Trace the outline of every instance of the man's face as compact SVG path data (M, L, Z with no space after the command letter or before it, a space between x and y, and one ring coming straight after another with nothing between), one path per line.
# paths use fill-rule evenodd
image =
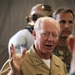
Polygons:
M66 37L66 38L72 33L72 29L74 24L73 21L74 23L73 16L71 13L59 13L61 14L57 14L56 20L60 23L61 33L60 32L60 37Z
M57 43L59 34L58 31L57 27L56 27L54 22L46 21L42 22L40 25L40 29L36 32L34 37L35 41L35 45L36 49L38 52L39 53L42 55L46 55L49 54L50 55L54 49Z

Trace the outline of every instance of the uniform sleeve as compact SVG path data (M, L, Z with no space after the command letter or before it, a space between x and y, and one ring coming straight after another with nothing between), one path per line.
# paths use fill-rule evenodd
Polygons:
M16 54L17 53L21 53L21 48L20 50L21 46L23 46L26 44L26 40L24 35L25 31L24 30L20 30L20 31L16 33L13 37L10 38L8 45L8 51L10 55L10 48L11 44L13 44L15 49Z
M11 68L10 68L9 64L9 60L8 59L2 67L0 71L0 75L7 75Z
M9 64L9 58L2 67L0 71L0 75L8 75L9 71L11 70L11 68ZM22 75L22 74L19 74ZM21 73L21 72L20 72Z

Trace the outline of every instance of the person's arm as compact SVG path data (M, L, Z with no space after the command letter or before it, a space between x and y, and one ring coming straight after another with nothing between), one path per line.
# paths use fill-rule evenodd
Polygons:
M18 31L15 35L10 38L8 45L8 52L10 55L10 48L11 44L13 44L15 49L16 54L17 53L21 53L21 48L20 50L21 46L25 45L26 41L25 36L27 35L24 35L26 31L24 30L26 29Z
M68 37L68 46L72 54L72 58L70 68L70 73L73 74L74 73L75 75L75 36L71 35Z

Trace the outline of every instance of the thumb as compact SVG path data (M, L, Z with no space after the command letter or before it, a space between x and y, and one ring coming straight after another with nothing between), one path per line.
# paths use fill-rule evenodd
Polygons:
M26 49L25 47L24 50L23 50L21 58L23 58L24 57L27 50Z

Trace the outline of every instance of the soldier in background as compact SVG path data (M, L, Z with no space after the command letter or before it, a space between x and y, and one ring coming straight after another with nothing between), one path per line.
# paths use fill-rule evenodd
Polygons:
M10 38L8 46L8 51L10 55L10 48L11 44L13 44L15 48L15 52L17 53L21 53L24 48L26 48L28 50L34 42L33 35L32 37L32 32L34 28L34 24L38 18L45 16L47 16L51 17L53 12L52 7L50 5L36 4L38 5L33 6L30 12L29 16L26 17L26 21L27 19L28 24L25 28L25 29L18 31L15 35Z
M60 24L61 31L59 37L58 43L53 53L59 57L60 57L61 60L66 64L68 72L70 68L71 56L72 58L72 56L68 47L67 43L67 39L68 37L72 32L74 24L74 14L72 10L68 8L63 7L59 7L61 8L56 9L53 14L53 18L59 22Z

